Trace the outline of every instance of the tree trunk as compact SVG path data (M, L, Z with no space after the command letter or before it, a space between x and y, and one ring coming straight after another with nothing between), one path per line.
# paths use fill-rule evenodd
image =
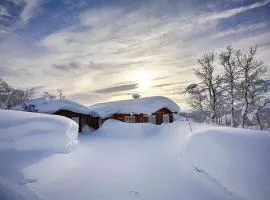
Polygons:
M242 119L240 124L242 128L244 128L245 122L247 118L247 113L249 104L247 95L248 95L246 90L244 97L245 101L245 107L243 112L242 110Z
M261 131L262 129L263 131L263 126L260 119L258 110L256 113L256 115L257 121L259 125Z
M233 80L231 80L231 86L230 91L231 89L230 93L231 91L231 126L234 127L235 127L235 121L234 106L234 93Z

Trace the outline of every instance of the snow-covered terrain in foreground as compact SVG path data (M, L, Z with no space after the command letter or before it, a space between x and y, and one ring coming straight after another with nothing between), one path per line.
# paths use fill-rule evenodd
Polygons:
M194 123L191 123L192 133L188 122L179 122L158 126L150 124L130 124L112 120L107 120L99 130L90 135L84 135L80 137L80 144L77 149L67 154L44 151L30 151L24 152L15 150L11 151L0 150L0 175L12 182L17 184L14 190L18 191L16 187L33 192L30 194L40 199L78 199L82 200L87 199L101 200L106 199L153 199L157 200L174 199L208 199L269 199L270 195L270 155L270 136L269 132L254 131L216 127Z
M20 151L41 150L51 150L57 152L66 152L72 150L78 143L78 124L72 120L65 117L35 113L16 111L0 110L0 150L8 150L12 149Z

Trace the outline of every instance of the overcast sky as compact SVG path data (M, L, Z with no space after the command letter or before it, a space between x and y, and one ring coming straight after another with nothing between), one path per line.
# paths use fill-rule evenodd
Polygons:
M36 87L38 91L49 91L60 88L64 90L67 97L85 104L131 98L131 94L138 93L143 96L158 95L163 95L171 98L184 108L188 105L180 93L187 84L197 81L192 70L198 66L196 60L205 52L214 50L218 52L227 45L231 44L236 48L246 49L252 45L258 45L258 58L264 61L270 71L270 0L263 1L237 0L183 0L86 0L79 1L66 0L0 0L0 76L10 84L17 87Z

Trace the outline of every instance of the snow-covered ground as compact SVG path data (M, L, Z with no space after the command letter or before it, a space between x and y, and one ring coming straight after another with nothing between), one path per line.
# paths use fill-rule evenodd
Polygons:
M7 150L29 151L42 150L51 150L57 152L66 152L72 150L78 143L78 124L72 120L65 117L35 113L33 113L20 111L0 110L0 151Z
M187 199L191 200L198 199L204 199L208 200L215 199L269 199L270 195L270 155L270 133L258 131L217 127L190 122L180 121L159 126L148 124L130 124L108 119L102 127L91 135L81 135L79 146L71 152L63 154L52 151L19 151L15 147L12 151L0 150L0 176L16 185L11 187L16 191L20 189L31 191L31 195L39 199L58 200L78 199L82 200L87 199L103 200L108 199L145 199L166 200ZM0 181L0 193L4 190Z

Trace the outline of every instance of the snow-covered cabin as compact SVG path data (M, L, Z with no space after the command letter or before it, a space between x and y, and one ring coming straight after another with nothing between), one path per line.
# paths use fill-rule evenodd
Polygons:
M153 97L148 97L136 99L124 100L104 103L96 104L89 107L90 113L94 116L100 117L98 127L102 122L104 120L110 118L116 119L124 122L137 123L151 123L156 124L169 123L173 122L173 113L179 113L180 109L178 105L170 99L166 97L158 96L151 96Z
M53 114L67 117L72 119L78 123L79 127L79 132L81 132L83 126L88 124L89 118L93 117L89 114L89 109L85 106L77 103L70 100L65 99L53 100L49 100L46 98L38 98L36 99L32 99L25 102L21 105L14 108L17 110L22 110L32 112L44 113L49 114Z

